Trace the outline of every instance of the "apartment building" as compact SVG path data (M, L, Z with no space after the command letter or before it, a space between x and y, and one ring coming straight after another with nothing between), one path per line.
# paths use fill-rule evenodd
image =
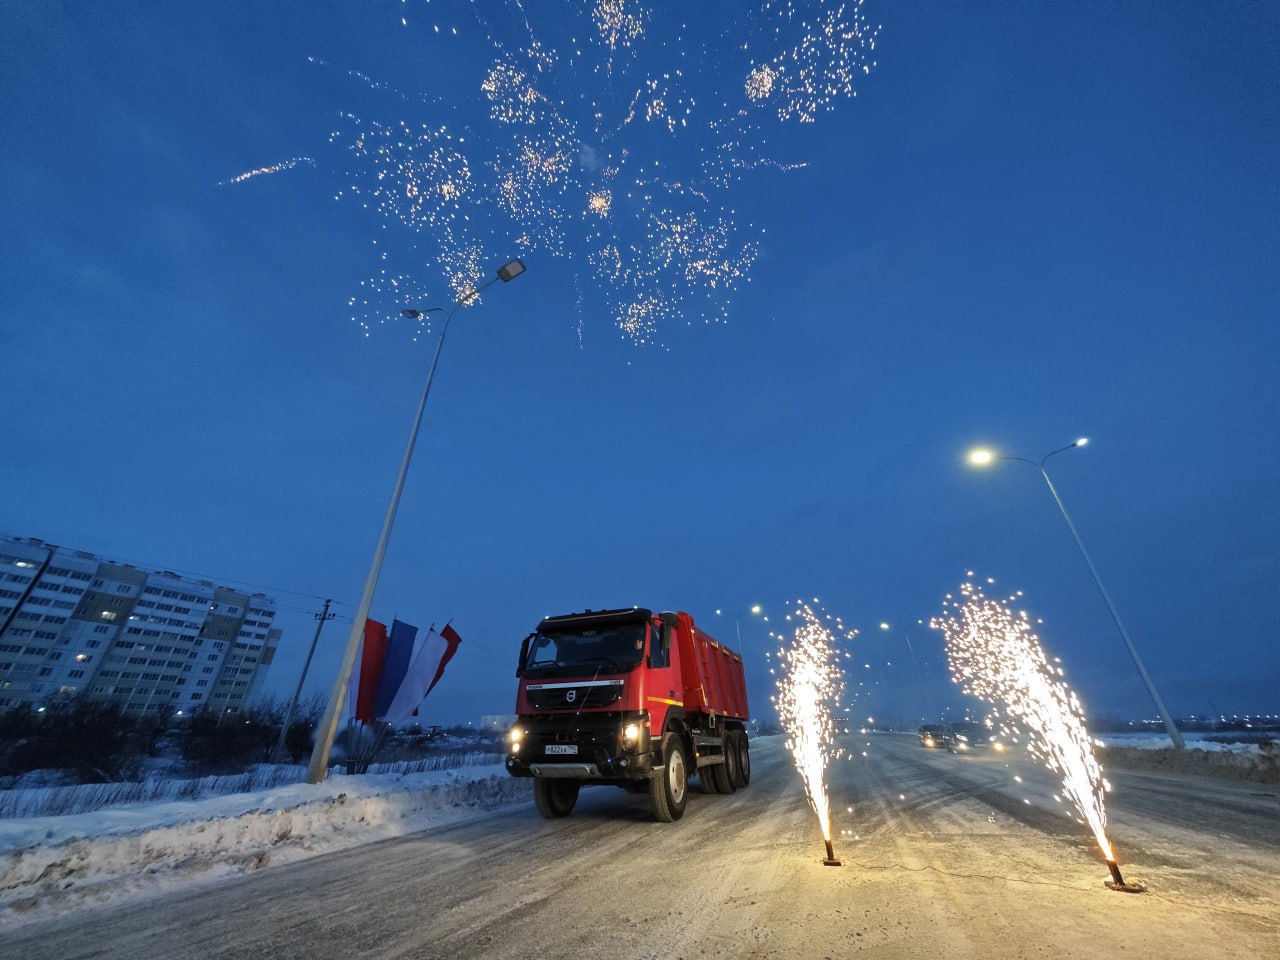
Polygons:
M280 631L271 627L276 611L273 599L167 571L158 571L29 538L0 536L0 709L26 704L39 707L55 697L85 696L121 704L128 713L140 715L211 708L223 712L238 712L260 688L278 646Z

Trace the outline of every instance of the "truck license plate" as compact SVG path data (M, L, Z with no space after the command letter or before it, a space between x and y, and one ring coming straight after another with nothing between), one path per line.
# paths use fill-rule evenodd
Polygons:
M549 755L575 755L579 752L577 745L569 744L548 744L545 751Z

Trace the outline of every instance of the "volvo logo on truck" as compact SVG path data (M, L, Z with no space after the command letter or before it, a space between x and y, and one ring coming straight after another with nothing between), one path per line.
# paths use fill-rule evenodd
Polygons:
M616 786L647 795L653 816L662 823L684 816L690 777L696 776L704 793L729 794L750 782L750 757L745 722L749 715L742 658L698 628L689 613L663 613L639 607L546 617L522 643L517 668L517 722L510 732L506 768L513 777L532 777L538 812L551 819L570 814L584 783Z

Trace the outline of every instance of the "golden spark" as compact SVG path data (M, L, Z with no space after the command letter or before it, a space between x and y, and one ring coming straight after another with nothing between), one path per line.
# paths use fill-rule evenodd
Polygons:
M1009 718L1029 731L1029 751L1062 778L1064 794L1073 802L1089 826L1106 860L1114 862L1115 856L1105 832L1106 822L1104 795L1108 787L1094 754L1081 703L1062 677L1063 670L1047 657L1025 611L1015 613L1008 602L988 599L971 576L961 587L960 597L947 597L942 616L931 619L931 626L944 632L950 670L966 692L990 703L1000 703ZM1007 735L1019 732L1017 727L1004 726Z
M809 802L819 820L824 840L831 841L830 805L824 773L830 761L841 754L834 744L837 729L833 713L844 690L843 674L838 665L835 630L850 640L857 631L845 631L840 622L815 612L807 603L797 602L796 610L787 619L797 623L790 645L778 649L777 654L781 674L773 701L787 738L786 743L802 781ZM775 635L782 642L783 635Z

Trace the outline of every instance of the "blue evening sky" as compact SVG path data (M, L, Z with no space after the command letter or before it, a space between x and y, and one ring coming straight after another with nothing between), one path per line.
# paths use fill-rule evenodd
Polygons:
M452 620L464 643L422 719L447 724L512 710L518 642L546 614L631 604L688 611L715 636L734 641L733 613L759 602L772 620L740 619L755 714L768 716L767 634L797 597L813 598L858 629L848 681L881 684L862 700L868 711L911 718L953 703L940 635L923 626L970 569L1019 590L1091 714L1153 716L1152 705L1041 477L1026 463L973 471L963 455L976 442L1033 459L1084 434L1091 445L1053 458L1050 471L1156 683L1174 714L1275 710L1278 682L1280 303L1280 10L1274 3L929 3L868 0L862 12L878 29L873 69L805 125L742 97L753 49L768 59L776 8L709 2L684 22L662 3L607 71L568 66L604 62L590 17L568 4L525 2L531 29L556 56L555 88L579 121L590 104L619 124L641 82L684 62L694 124L672 135L656 121L627 127L633 172L642 155L691 185L716 141L705 119L747 109L738 179L708 199L759 253L732 294L711 296L725 322L661 317L655 346L634 346L613 323L622 294L592 275L582 196L543 190L528 247L482 190L507 131L488 121L480 86L497 52L528 41L505 2L77 3L25 0L0 9L0 383L0 531L250 586L277 597L284 637L267 687L287 697L297 681L322 596L353 614L435 341L393 318L403 304L386 294L370 308L389 318L366 338L348 305L385 251L414 278L418 306L450 303L434 237L365 209L348 187L375 172L347 149L354 121L468 132L476 190L467 227L483 234L482 271L520 254L529 272L453 320L372 612L424 625ZM640 185L614 199L618 236L631 240L660 202ZM327 625L307 688L328 693L350 622ZM607 149L579 122L570 181L587 182ZM299 157L312 161L228 186L235 175ZM669 270L657 282L677 302L690 285ZM556 211L568 211L558 247L541 232Z

